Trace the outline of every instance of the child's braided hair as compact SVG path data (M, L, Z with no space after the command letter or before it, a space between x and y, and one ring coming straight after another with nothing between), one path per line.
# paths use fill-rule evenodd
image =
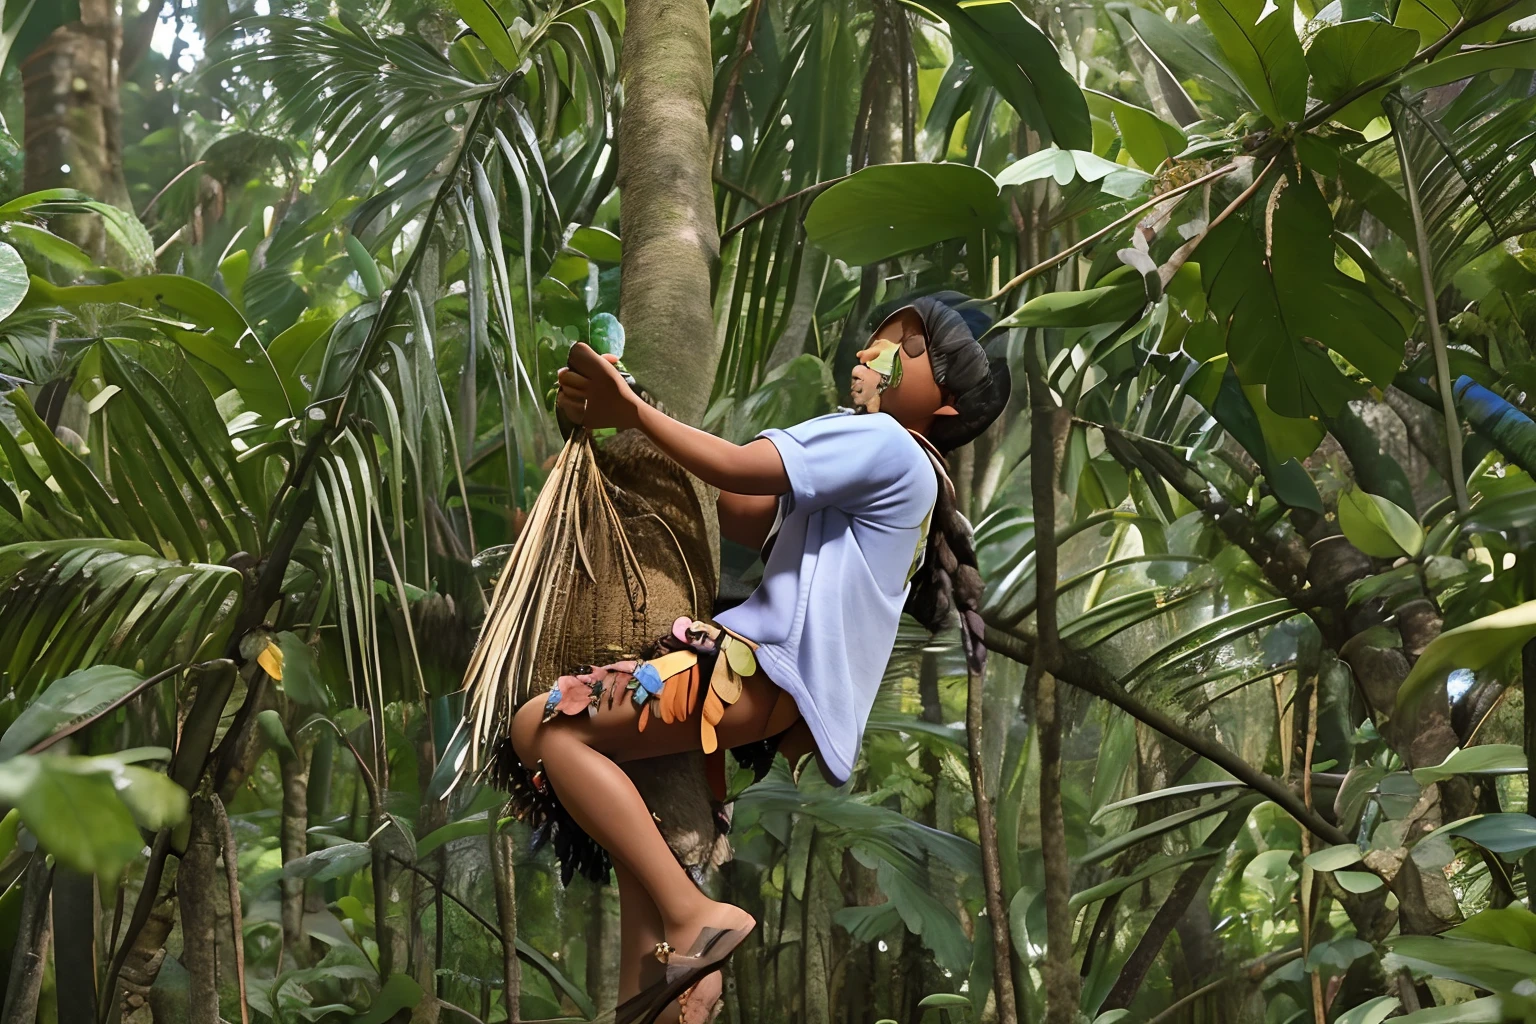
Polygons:
M984 628L979 612L983 583L977 564L971 525L957 507L955 493L941 460L929 452L939 479L938 496L933 510L923 563L913 578L904 610L931 632L937 633L949 627L953 613L958 612L968 662L978 671L985 659Z
M955 491L939 453L963 447L986 429L1006 405L1011 383L1005 359L990 359L976 339L986 333L991 321L980 309L963 305L967 298L959 293L947 292L916 299L909 304L922 316L936 378L958 415L942 417L928 434L936 450L927 450L939 482L923 563L913 578L905 610L933 633L949 627L952 613L959 612L963 645L971 668L978 672L985 659L984 626L979 611L983 586L977 563L971 525L957 507Z

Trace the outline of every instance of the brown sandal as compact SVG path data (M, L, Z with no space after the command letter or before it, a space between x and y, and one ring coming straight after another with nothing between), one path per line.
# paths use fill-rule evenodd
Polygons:
M678 998L709 974L717 971L756 927L754 922L734 930L704 927L689 954L679 954L668 942L657 943L655 955L666 967L665 977L619 1007L615 1013L615 1024L652 1024L671 1002Z

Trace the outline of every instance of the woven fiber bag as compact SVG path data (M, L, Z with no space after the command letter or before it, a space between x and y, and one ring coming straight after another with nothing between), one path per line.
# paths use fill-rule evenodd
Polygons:
M576 429L562 449L497 582L481 635L466 674L467 713L471 729L471 772L489 771L495 782L497 757L518 706L548 690L559 676L581 667L645 655L678 617L708 618L717 592L713 495L637 430L626 430L596 444L586 430ZM728 855L728 846L720 836L700 751L626 765L678 859L697 878Z

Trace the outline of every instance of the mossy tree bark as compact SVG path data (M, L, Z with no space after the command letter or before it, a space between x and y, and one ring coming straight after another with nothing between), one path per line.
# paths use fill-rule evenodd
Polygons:
M712 274L719 257L719 235L714 218L708 116L712 87L709 15L705 0L631 0L627 7L620 71L624 92L623 116L619 121L617 182L622 196L621 217L622 254L620 315L631 343L625 360L636 376L678 419L695 424L703 420L720 352L711 309Z
M29 191L68 186L125 209L131 209L122 163L121 112L119 93L119 52L122 47L122 27L112 0L80 0L80 20L58 27L22 63L25 122L24 187ZM107 240L99 217L62 217L54 229L100 260L108 258Z
M188 1019L191 1024L216 1024L220 1020L217 959L217 905L220 900L215 883L218 853L217 840L213 831L214 817L211 801L203 797L194 797L191 807L191 828L186 850L178 872L178 889L183 939L182 963L189 975L189 998Z

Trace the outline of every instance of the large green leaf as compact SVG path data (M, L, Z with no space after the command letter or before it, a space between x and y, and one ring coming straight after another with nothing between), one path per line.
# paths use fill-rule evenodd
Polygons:
M1016 185L1052 177L1059 185L1065 186L1077 179L1097 184L1103 192L1123 199L1135 195L1151 177L1145 172L1124 166L1082 150L1068 150L1046 147L1019 160L1000 171L996 179L999 185Z
M74 672L53 682L33 700L0 739L0 761L20 754L72 722L89 717L130 692L144 677L131 669L109 665L96 665Z
M115 879L126 864L138 857L144 845L133 816L113 783L116 773L93 758L22 755L0 762L0 804L13 807L44 849L62 863L78 871ZM139 779L128 777L130 787Z
M1393 1019L1396 1024L1499 1024L1508 1020L1504 1012L1503 1002L1499 996L1489 996L1462 1003L1427 1008Z
M1203 22L1208 26L1240 81L1256 105L1275 126L1301 119L1306 109L1308 71L1306 58L1296 34L1293 19L1294 4L1288 0L1278 5L1260 0L1197 0L1197 9Z
M1260 466L1279 499L1291 507L1308 508L1320 515L1324 513L1321 498L1310 476L1296 460L1296 449L1311 444L1301 456L1309 455L1326 431L1318 421L1278 416L1265 403L1261 388L1242 385L1231 366L1229 357L1223 354L1202 364L1188 379L1187 393L1202 404ZM1290 451L1290 456L1282 456L1277 449ZM1300 431L1311 428L1305 436Z
M1210 305L1225 329L1227 351L1243 385L1263 385L1266 404L1281 416L1300 417L1331 415L1364 389L1344 375L1318 343L1338 353L1378 387L1386 387L1401 363L1405 333L1399 322L1370 289L1335 268L1331 213L1309 174L1284 189L1270 219L1259 205L1252 218L1234 215L1214 229L1196 251ZM1273 224L1268 247L1263 233Z
M1412 769L1414 780L1424 786L1461 774L1479 774L1510 771L1524 771L1527 767L1526 753L1521 747L1511 744L1483 744L1451 752L1440 765Z
M230 385L238 389L246 407L274 421L295 415L282 383L265 349L230 301L209 286L183 275L151 275L109 284L59 287L34 276L32 287L41 299L73 309L83 304L124 303L152 311L169 308L192 322L192 330L165 323L165 333L190 354L222 375Z
M0 242L0 320L4 320L19 306L25 297L29 288L28 273L23 260L13 247L4 242Z
M1409 513L1387 499L1357 488L1350 488L1340 494L1338 505L1339 524L1346 537L1355 547L1369 555L1385 558L1416 557L1423 547L1424 534L1422 529Z
M1141 168L1149 172L1156 171L1165 161L1182 153L1189 141L1183 130L1163 120L1151 111L1107 94L1093 90L1085 90L1088 106L1094 115L1111 121L1118 130L1126 151Z
M1332 102L1357 87L1399 68L1415 55L1419 44L1418 32L1370 19L1364 19L1328 25L1318 32L1305 56L1313 78L1313 94L1322 102Z
M407 974L394 973L387 978L367 1011L354 1019L354 1024L385 1024L403 1010L415 1007L421 1001L423 990L419 984Z
M495 6L486 0L453 0L454 8L485 45L491 54L509 73L518 70L521 59Z
M1475 671L1501 662L1517 653L1529 639L1536 636L1536 601L1529 601L1491 614L1439 634L1419 657L1399 689L1398 707L1411 706L1428 686L1443 674L1457 668Z
M1001 327L1082 327L1111 323L1122 323L1141 312L1150 301L1143 281L1127 267L1106 276L1105 282L1096 287L1078 291L1048 292L1030 299L996 326Z
M1400 1000L1394 996L1381 996L1369 1000L1347 1010L1335 1019L1335 1024L1379 1024L1400 1007Z
M1463 837L1493 852L1515 857L1536 848L1536 819L1530 815L1516 812L1500 812L1480 815L1468 821L1448 827L1445 831L1449 834Z
M991 81L1001 96L1013 107L1023 121L1040 135L1042 143L1055 143L1065 149L1092 149L1090 114L1081 89L1062 64L1055 44L1010 0L906 0L913 5L931 12L949 24L955 43Z
M100 217L107 236L117 247L119 255L134 273L149 273L155 266L154 243L147 231L132 211L93 199L85 193L69 188L55 188L23 195L0 206L0 221L16 219L24 215L43 217L67 215L94 215Z
M1145 46L1181 78L1191 78L1212 93L1236 100L1244 90L1238 83L1236 74L1221 54L1219 46L1203 22L1172 23L1160 13L1139 6L1115 3L1108 8L1126 21Z
M816 197L803 223L809 240L828 253L852 265L870 264L951 238L968 237L995 224L1001 211L997 182L985 172L967 165L948 163L898 163L867 166Z
M1391 951L1383 964L1391 971L1406 967L1492 991L1507 990L1523 979L1536 978L1536 952L1485 941L1447 936L1403 935L1386 941Z
M243 590L243 576L233 567L163 560L142 543L91 538L23 543L0 547L0 671L10 672L10 683L25 700L41 683L97 663L124 663L155 671L194 659L200 648L221 646Z
M1475 939L1536 952L1536 914L1518 902L1503 908L1491 908L1480 911L1450 930L1446 934L1456 937Z

